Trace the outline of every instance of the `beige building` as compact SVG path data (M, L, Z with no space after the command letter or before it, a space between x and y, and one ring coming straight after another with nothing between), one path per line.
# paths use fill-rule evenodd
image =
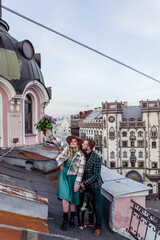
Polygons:
M89 138L94 139L95 141L95 150L101 157L102 155L102 113L101 108L95 108L85 119L81 119L79 122L79 127L80 127L79 131L79 135L83 140Z
M102 157L103 164L109 168L125 176L143 183L152 187L153 187L153 193L160 192L160 100L150 101L140 101L139 106L127 106L127 103L117 102L106 102L102 103L102 108L95 108L88 116L83 119L79 120L79 136L83 139L90 138L94 139L96 143L95 148L96 152Z
M59 139L65 143L67 137L71 135L70 126L70 120L64 117L65 118L58 118L56 124L57 125L53 125L53 131L55 136L59 138Z
M160 100L152 101L140 101L140 106L129 106L125 103L119 102L108 102L102 103L103 129L103 133L102 140L103 144L102 151L102 157L104 165L112 169L125 176L136 180L153 187L153 192L155 193L160 191Z

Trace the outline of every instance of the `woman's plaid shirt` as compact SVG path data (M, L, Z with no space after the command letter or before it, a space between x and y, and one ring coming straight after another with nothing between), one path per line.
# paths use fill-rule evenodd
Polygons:
M80 185L82 181L82 179L84 172L86 161L86 160L84 156L83 152L80 151L72 158L71 163L69 169L67 173L67 175L77 175L74 186L74 188L79 189ZM63 147L62 143L59 142L59 139L56 138L52 135L54 134L50 134L47 140L48 141L52 142L59 146L59 147L62 151L61 152L58 156L56 160L57 161L57 165L60 166L69 158L69 154L68 147L65 147L63 151L62 149Z

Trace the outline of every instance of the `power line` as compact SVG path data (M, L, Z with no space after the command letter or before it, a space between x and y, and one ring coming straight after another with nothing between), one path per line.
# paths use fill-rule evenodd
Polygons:
M140 71L124 63L109 56L97 50L82 43L61 33L38 22L23 15L15 11L4 6L1 7L8 11L21 17L33 23L54 33L75 43L94 52L115 62L119 64L136 72L150 79L159 83L160 83L160 81Z

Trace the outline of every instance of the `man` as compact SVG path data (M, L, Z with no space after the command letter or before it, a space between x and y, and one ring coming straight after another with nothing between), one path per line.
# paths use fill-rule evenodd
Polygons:
M95 229L93 233L95 236L99 236L101 231L102 221L101 201L101 186L103 182L101 176L101 160L97 153L93 150L93 149L95 145L95 141L92 139L87 139L83 142L82 147L83 151L84 149L86 160L86 164L83 178L83 182L81 183L81 187L86 187L86 190L90 192L92 194L93 198L93 212L89 214L89 221L85 223L85 226L93 226L94 217L94 213L96 218Z

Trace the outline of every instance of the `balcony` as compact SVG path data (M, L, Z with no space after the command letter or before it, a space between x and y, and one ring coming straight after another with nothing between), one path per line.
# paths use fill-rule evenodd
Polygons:
M125 122L120 122L120 128L127 128L125 129L132 128L142 128L143 127L144 129L145 125L145 122L143 121L134 121L132 122L129 121Z
M102 121L96 120L98 121L90 122L80 122L80 128L102 128L103 126L102 125Z
M130 136L130 140L136 140L136 136L132 135Z
M131 162L135 162L136 160L136 156L130 156L130 160Z

